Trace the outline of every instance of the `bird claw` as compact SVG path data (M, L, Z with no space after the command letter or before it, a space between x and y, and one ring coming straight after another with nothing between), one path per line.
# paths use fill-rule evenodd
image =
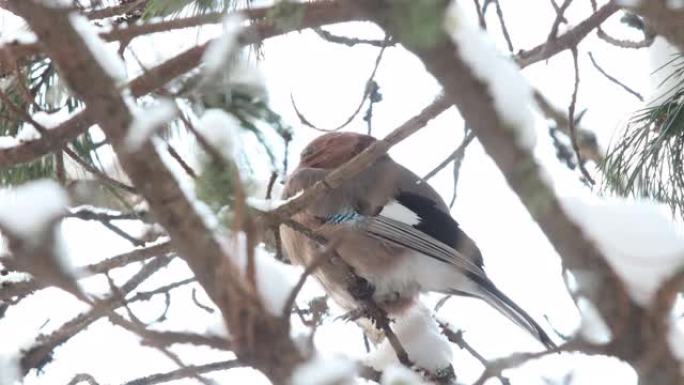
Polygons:
M384 326L389 324L391 322L384 310L374 305L375 306L363 304L340 316L336 319L346 321L346 322L359 320L361 318L366 318L378 329L382 330Z

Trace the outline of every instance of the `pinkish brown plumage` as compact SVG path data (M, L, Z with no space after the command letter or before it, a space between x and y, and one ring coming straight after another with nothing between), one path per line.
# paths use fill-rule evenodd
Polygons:
M548 347L555 346L539 325L519 307L495 287L485 274L479 249L451 217L447 206L436 192L413 173L386 155L339 187L314 199L293 218L335 244L337 254L374 288L373 299L391 314L401 312L413 303L421 292L433 291L480 298L528 331ZM346 132L324 134L311 142L302 152L299 165L288 178L282 197L287 199L324 178L331 170L340 166L364 150L376 140L370 136ZM344 308L350 310L356 308L356 302L347 290L346 274L333 263L326 263L315 274L331 297ZM320 250L317 244L304 235L284 226L281 229L284 250L293 263L309 265Z

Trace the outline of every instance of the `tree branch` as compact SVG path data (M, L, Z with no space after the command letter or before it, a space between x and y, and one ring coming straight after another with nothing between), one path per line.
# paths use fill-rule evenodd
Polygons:
M76 95L84 101L90 114L107 136L123 168L133 183L149 204L150 211L167 231L174 246L185 260L209 296L221 311L232 337L236 353L240 360L261 370L276 384L286 383L294 367L302 361L303 357L289 336L289 327L278 317L271 315L264 310L254 292L248 287L239 270L225 253L225 249L216 239L161 158L153 144L148 141L135 152L131 152L124 141L133 118L120 92L71 24L65 12L26 0L12 0L12 5L26 20L38 37L48 54L60 69L62 77Z
M164 373L154 374L126 382L122 385L150 385L164 383L189 377L193 375L193 373L205 373L213 371L229 369L244 366L244 364L237 360L227 360L208 364L198 365L190 365L170 372Z
M675 9L668 6L666 0L651 0L638 2L640 6L630 9L644 18L649 29L657 34L662 36L667 39L670 43L678 48L680 52L684 52L684 9Z
M440 96L418 114L394 130L384 138L375 142L362 152L341 166L331 172L323 179L304 191L295 198L273 210L272 214L279 218L288 218L301 210L316 196L339 186L346 180L356 175L368 167L379 158L387 153L390 148L422 128L431 120L449 108L451 103L447 97Z
M571 271L591 274L594 287L582 287L583 293L594 304L612 332L613 339L607 351L631 363L644 383L655 384L681 384L682 379L677 360L661 338L651 339L647 336L658 335L658 325L649 320L648 313L630 299L621 280L594 244L566 214L553 190L547 183L540 166L530 150L520 144L493 104L493 99L488 87L475 75L470 67L459 55L459 49L445 32L435 38L435 44L417 46L406 40L388 14L408 12L406 4L379 0L355 0L356 4L377 22L386 31L398 37L401 43L418 57L441 84L468 124L474 131L485 150L498 166L511 188L518 196L560 256L564 267ZM606 17L618 8L611 2L593 16L602 13ZM643 365L644 354L653 354L658 357L649 361L650 365ZM590 29L596 27L594 21Z
M537 62L545 60L564 50L574 47L590 33L613 14L621 8L613 1L610 1L585 20L555 39L546 42L526 51L522 51L515 56L515 60L521 68L523 68Z
M239 43L244 46L258 43L266 39L300 29L310 28L339 22L357 20L361 18L358 12L338 1L322 1L297 5L295 10L302 16L298 23L282 23L278 17L258 21L243 30L238 37ZM67 121L50 130L52 141L44 138L28 141L17 146L8 148L0 149L0 167L6 167L34 160L51 152L58 150L87 130L95 122L85 111L75 115ZM161 87L170 81L198 66L206 48L210 42L193 47L151 69L129 82L130 89L134 97L140 97ZM262 8L260 12L266 15L273 7ZM0 74L3 67L0 54Z

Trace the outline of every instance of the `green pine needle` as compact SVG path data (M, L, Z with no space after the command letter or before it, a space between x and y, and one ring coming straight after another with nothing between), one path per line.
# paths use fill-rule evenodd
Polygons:
M624 134L610 150L602 166L606 179L605 188L609 191L625 196L629 195L654 199L669 204L674 213L684 214L684 55L678 55L660 69L674 67L673 71L664 82L674 81L675 85L669 90L665 90L670 96L663 98L656 104L638 111L631 119Z

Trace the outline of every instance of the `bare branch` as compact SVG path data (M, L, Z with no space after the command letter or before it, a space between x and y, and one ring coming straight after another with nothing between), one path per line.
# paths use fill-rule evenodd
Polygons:
M515 59L519 66L523 68L534 63L545 60L564 50L574 47L590 33L609 17L621 8L613 1L610 1L600 8L585 20L552 41L546 42L535 47L529 50L523 51L517 54Z
M630 9L644 18L649 29L662 36L667 39L670 43L676 46L680 51L684 51L684 9L679 8L669 7L666 0L653 0L638 2L638 7Z
M487 30L487 26L485 18L483 13L481 4L480 4L479 0L473 0L474 6L476 10L477 16L478 14L478 19L480 27L484 30Z
M435 175L442 169L452 162L456 159L463 156L467 147L472 141L476 137L472 131L469 131L459 146L444 160L437 166L432 170L425 175L422 179L423 183L427 181Z
M588 54L591 61L595 68L609 80L623 88L626 91L634 96L638 99L643 102L644 100L641 94L635 91L614 77L609 74L602 68L599 65L595 60L591 52L588 53Z
M595 134L590 131L577 126L576 122L575 132L577 141L582 157L593 161L599 164L603 159L603 151L599 146ZM567 114L554 106L536 89L534 95L535 100L543 113L549 119L553 120L556 124L558 129L562 132L569 138L570 136L570 125Z
M548 37L547 40L547 45L551 41L557 38L558 30L562 21L568 22L565 19L564 14L567 9L572 2L572 0L564 0L560 7L557 6L554 0L550 0L555 9L557 14Z
M374 80L385 50L390 44L384 44L381 48L376 58L373 68L369 77L365 84L364 90L361 98L355 109L345 121L339 125L333 128L320 128L311 123L299 110L296 105L292 93L291 96L291 103L301 123L318 131L329 132L337 131L347 126L357 116L364 104L371 94L373 84L375 84ZM385 37L385 42L389 42L389 35Z
M227 360L229 361L224 361L201 365L189 365L185 368L178 369L170 372L155 374L129 381L122 385L150 385L164 383L189 377L194 373L205 373L220 370L225 370L243 366L245 365L237 360Z
M129 13L134 11L143 9L148 0L133 0L135 1L128 2L121 4L105 8L91 10L84 13L85 16L90 19L102 19L123 14Z
M58 66L65 81L76 95L86 103L89 112L107 136L123 168L149 204L150 210L157 220L167 231L175 247L188 264L199 282L221 311L232 336L236 353L239 358L263 371L275 383L285 383L296 365L302 361L303 357L290 338L288 328L279 317L274 317L264 310L255 294L247 285L240 272L225 253L225 249L216 239L162 160L153 144L148 141L135 152L131 152L124 141L133 115L113 81L99 65L93 54L71 24L66 13L31 1L12 0L13 7L25 18L44 46L46 51Z
M243 30L237 39L242 46L259 43L265 39L287 33L299 29L304 29L337 22L357 20L361 17L356 11L335 1L325 1L308 4L295 5L303 14L299 24L295 23L279 23L277 18L258 21ZM50 130L53 143L45 138L28 141L17 146L0 149L0 167L6 167L33 160L59 149L87 130L94 122L86 110L77 114L67 121ZM199 65L203 54L209 42L202 45L193 47L162 63L129 82L129 86L134 97L139 97L155 90L177 77L189 71ZM5 56L0 55L0 74L6 66L1 62ZM264 8L261 12L268 13L269 8Z
M22 371L26 373L33 368L41 368L50 361L51 352L58 346L62 344L91 324L108 313L111 309L123 305L122 300L117 296L113 296L96 302L95 306L89 311L79 315L48 335L39 336L36 342L24 355L21 360ZM129 293L137 287L145 280L161 268L169 263L171 259L164 257L159 257L147 264L121 287L121 293Z
M512 54L514 52L514 48L511 39L510 35L507 28L502 10L499 0L493 0L494 4L495 2L497 16L499 20L501 29L509 50Z
M88 383L90 385L99 385L99 384L92 375L85 373L82 373L75 375L72 379L67 385L77 385L84 382Z
M381 48L384 48L389 46L393 46L397 43L395 41L386 39L381 40L367 39L363 39L359 38L342 36L336 35L319 27L313 29L321 38L332 43L341 44L350 47L357 45L369 45Z
M577 48L573 47L571 50L573 60L574 76L574 82L573 91L570 104L568 108L568 117L570 136L573 148L578 159L578 166L582 174L591 186L595 183L593 179L586 168L584 160L581 157L581 155L577 140L575 115L575 111L580 80L578 64L578 59Z
M386 153L393 146L419 130L431 120L449 108L451 104L447 96L440 96L433 103L426 107L418 114L394 130L383 139L377 141L352 159L328 174L324 180L318 182L311 187L303 191L300 195L274 210L272 214L279 218L288 218L301 210L317 195L333 189L340 185L346 180L361 172Z
M512 190L516 193L560 256L564 267L572 271L591 272L594 285L590 287L583 287L583 293L596 307L612 333L613 339L606 351L633 364L642 382L653 384L681 384L680 364L661 337L651 340L650 336L661 336L661 324L652 321L649 315L628 296L623 282L591 240L584 233L566 214L559 200L542 175L541 169L530 150L521 145L515 139L516 133L509 130L494 106L488 86L481 81L458 55L444 55L444 52L459 52L458 48L446 34L435 39L436 43L428 47L416 47L397 33L398 26L390 22L386 15L390 12L406 12L406 4L380 0L355 0L356 5L365 11L383 28L399 37L402 44L417 56L441 84L468 124L476 134L479 141L500 169ZM612 14L618 7L612 2L594 14ZM598 24L595 17L590 30ZM647 358L649 365L642 364Z

